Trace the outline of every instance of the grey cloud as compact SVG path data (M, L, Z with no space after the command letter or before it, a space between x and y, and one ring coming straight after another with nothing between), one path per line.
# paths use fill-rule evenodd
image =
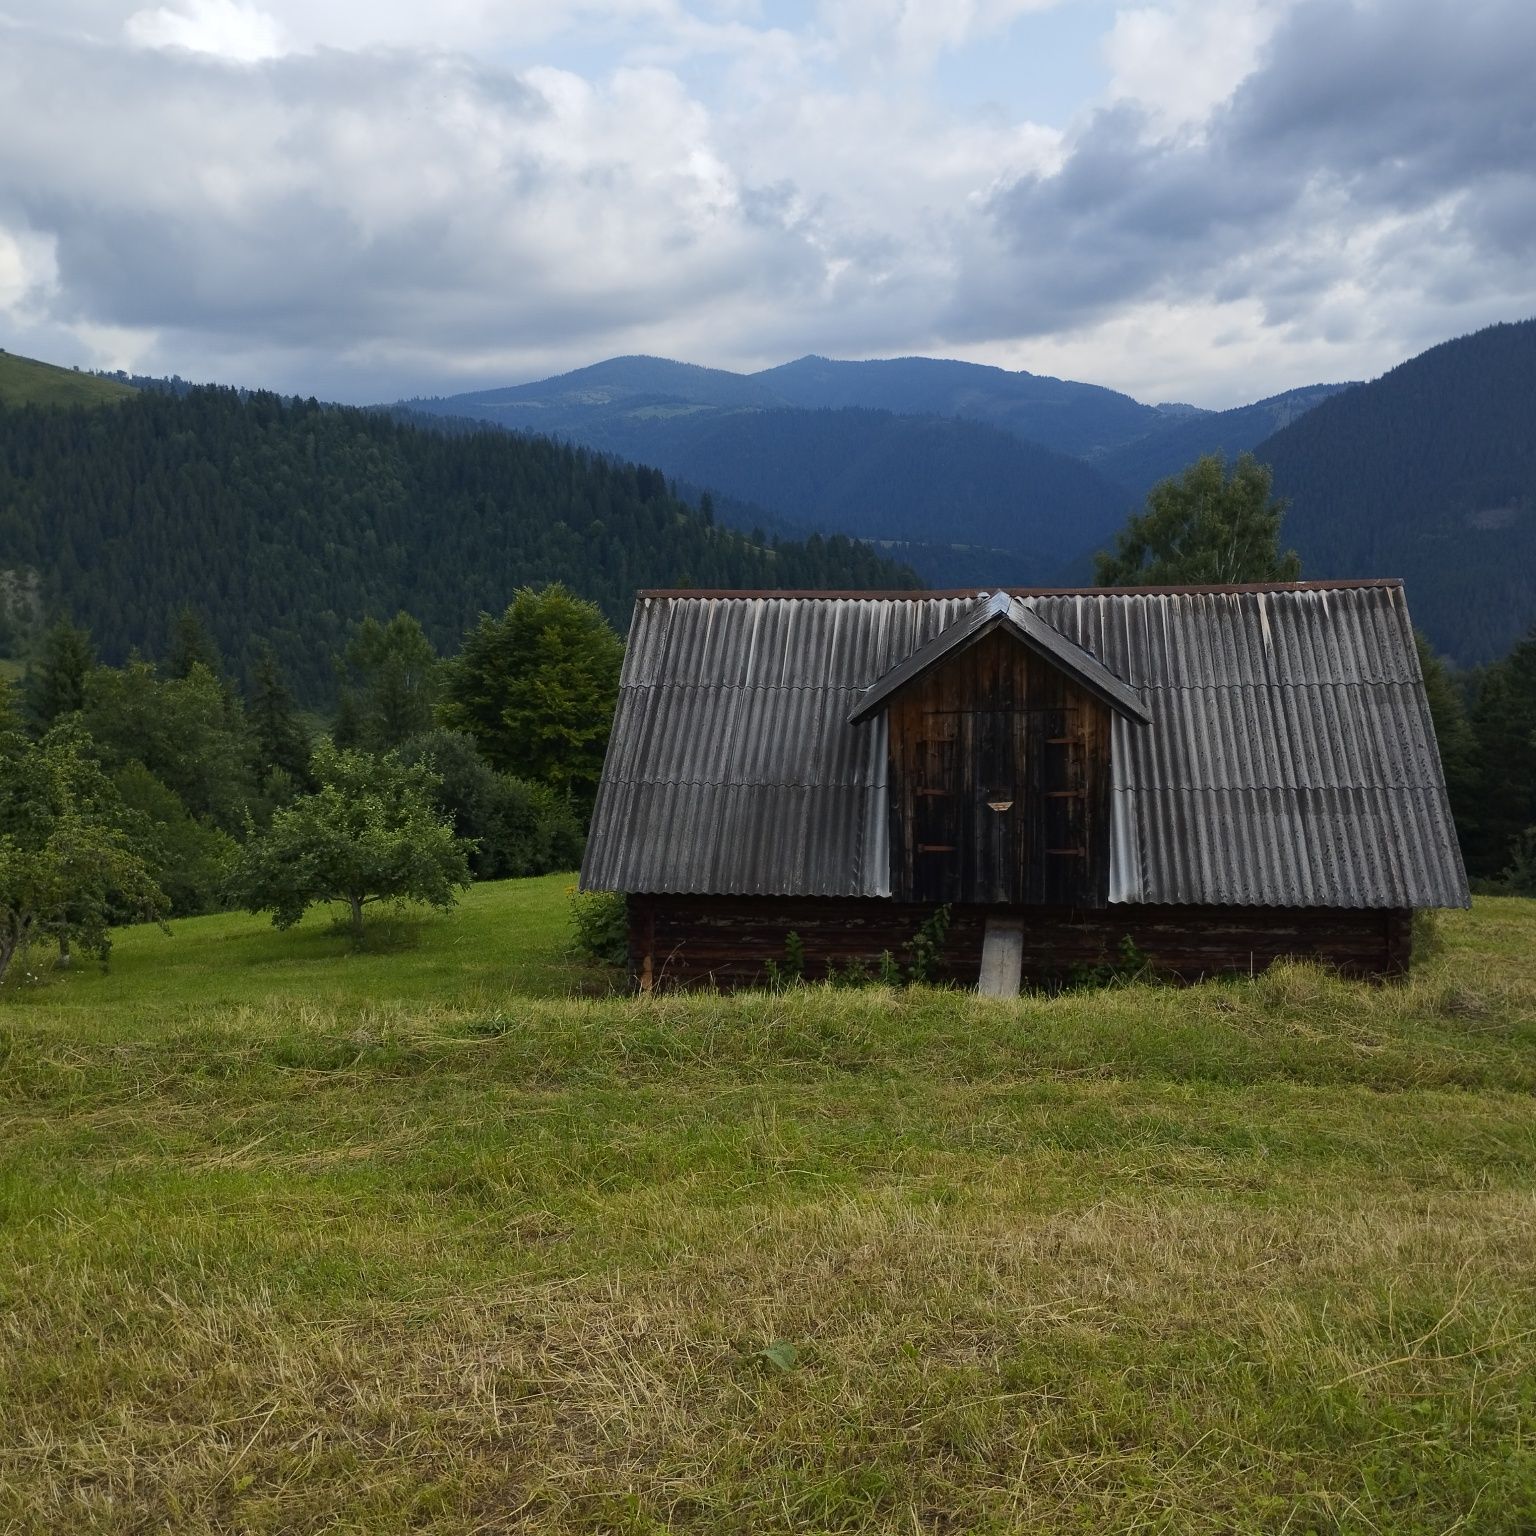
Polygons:
M592 128L592 143L573 144L543 95L513 76L455 58L322 51L243 67L180 51L134 51L31 33L0 56L0 224L46 232L55 239L59 283L49 317L56 323L141 328L180 335L192 351L294 352L293 367L333 366L325 355L346 348L414 354L558 346L597 345L679 309L815 284L825 262L785 215L793 190L781 187L696 228L686 205L705 197L687 137L658 143L651 161L607 121Z
M1305 306L1305 284L1321 296L1333 278L1362 274L1360 254L1343 255L1342 239L1388 216L1403 217L1449 202L1438 228L1419 222L1413 233L1463 264L1488 262L1490 280L1508 281L1500 256L1536 254L1536 88L1536 9L1526 0L1478 0L1455 6L1440 0L1310 0L1286 17L1258 66L1198 134L1159 139L1148 119L1127 106L1097 113L1078 134L1059 173L1023 178L994 196L989 209L993 246L974 253L949 319L963 334L1041 334L1102 318L1129 301L1257 297L1272 304L1274 321L1294 321ZM1300 287L1283 276L1298 269L1290 253L1314 248Z

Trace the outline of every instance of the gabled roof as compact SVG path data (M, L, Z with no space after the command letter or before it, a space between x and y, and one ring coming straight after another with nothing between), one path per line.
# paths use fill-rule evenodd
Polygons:
M952 623L897 664L865 690L847 720L857 725L885 707L893 696L953 656L989 634L1000 631L1050 661L1117 714L1145 725L1153 718L1138 694L1093 656L1043 620L1025 601L1003 591L979 598L972 611Z
M1377 581L1167 590L1013 591L1023 607L1133 690L1153 718L1147 729L1118 714L1112 726L1111 902L1386 907L1465 905L1466 887L1401 584ZM871 688L978 606L978 593L711 594L640 594L631 628L615 721L583 868L583 887L629 891L879 897L890 895L886 717L879 711L857 727L848 720Z

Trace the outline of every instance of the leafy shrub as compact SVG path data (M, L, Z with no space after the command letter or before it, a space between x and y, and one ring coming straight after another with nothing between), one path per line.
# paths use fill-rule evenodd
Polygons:
M1062 990L1094 990L1156 980L1159 973L1149 957L1127 933L1122 936L1113 959L1106 957L1092 965L1075 965L1069 971Z
M786 936L784 961L782 965L772 959L767 960L765 968L771 986L775 991L798 985L804 980L805 968L805 955L803 942L797 932L791 930Z
M1522 896L1536 896L1536 825L1526 829L1515 838L1511 848L1511 862L1501 874L1500 881L1503 891L1507 894Z
M856 989L868 986L872 979L868 966L857 960L851 960L841 970L835 963L828 966L827 981L831 987L844 989Z
M621 967L629 964L627 902L623 894L614 892L583 892L572 889L570 903L577 952L593 963Z
M152 876L167 897L169 916L193 916L213 911L222 906L228 875L239 851L233 839L215 826L193 817L179 797L138 761L130 761L111 777L126 810L133 816L139 850Z
M586 836L583 822L571 802L549 786L507 776L510 784L521 786L528 796L537 818L538 842L546 861L545 873L579 868L584 854Z
M475 878L483 880L537 875L575 868L581 861L585 837L580 821L566 799L548 787L496 771L482 758L472 736L462 732L435 730L412 737L399 751L406 763L427 762L442 782L435 799L440 811L452 819L455 831L476 844L470 863Z
M947 904L939 907L926 919L905 947L909 954L908 979L914 983L926 983L936 979L942 969L942 953L950 922L950 908Z

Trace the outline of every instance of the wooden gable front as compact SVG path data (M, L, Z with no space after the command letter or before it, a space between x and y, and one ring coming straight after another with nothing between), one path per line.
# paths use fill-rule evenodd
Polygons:
M1111 710L1054 662L996 629L949 656L888 699L892 891L894 899L924 903L1033 904L1100 907L1107 903L1109 883Z

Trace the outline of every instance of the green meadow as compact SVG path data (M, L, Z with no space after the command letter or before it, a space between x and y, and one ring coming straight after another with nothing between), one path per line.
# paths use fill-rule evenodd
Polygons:
M0 406L92 406L110 403L131 397L136 391L122 382L0 351Z
M1442 948L1403 985L1349 984L1306 966L1182 990L1142 986L1002 1003L930 988L634 998L571 957L566 877L478 886L452 915L383 923L357 955L320 915L288 934L233 914L119 933L110 968L17 974L0 995L0 1524L4 1532L1284 1532L1528 1533L1536 1521L1536 902L1492 898L1441 919Z

